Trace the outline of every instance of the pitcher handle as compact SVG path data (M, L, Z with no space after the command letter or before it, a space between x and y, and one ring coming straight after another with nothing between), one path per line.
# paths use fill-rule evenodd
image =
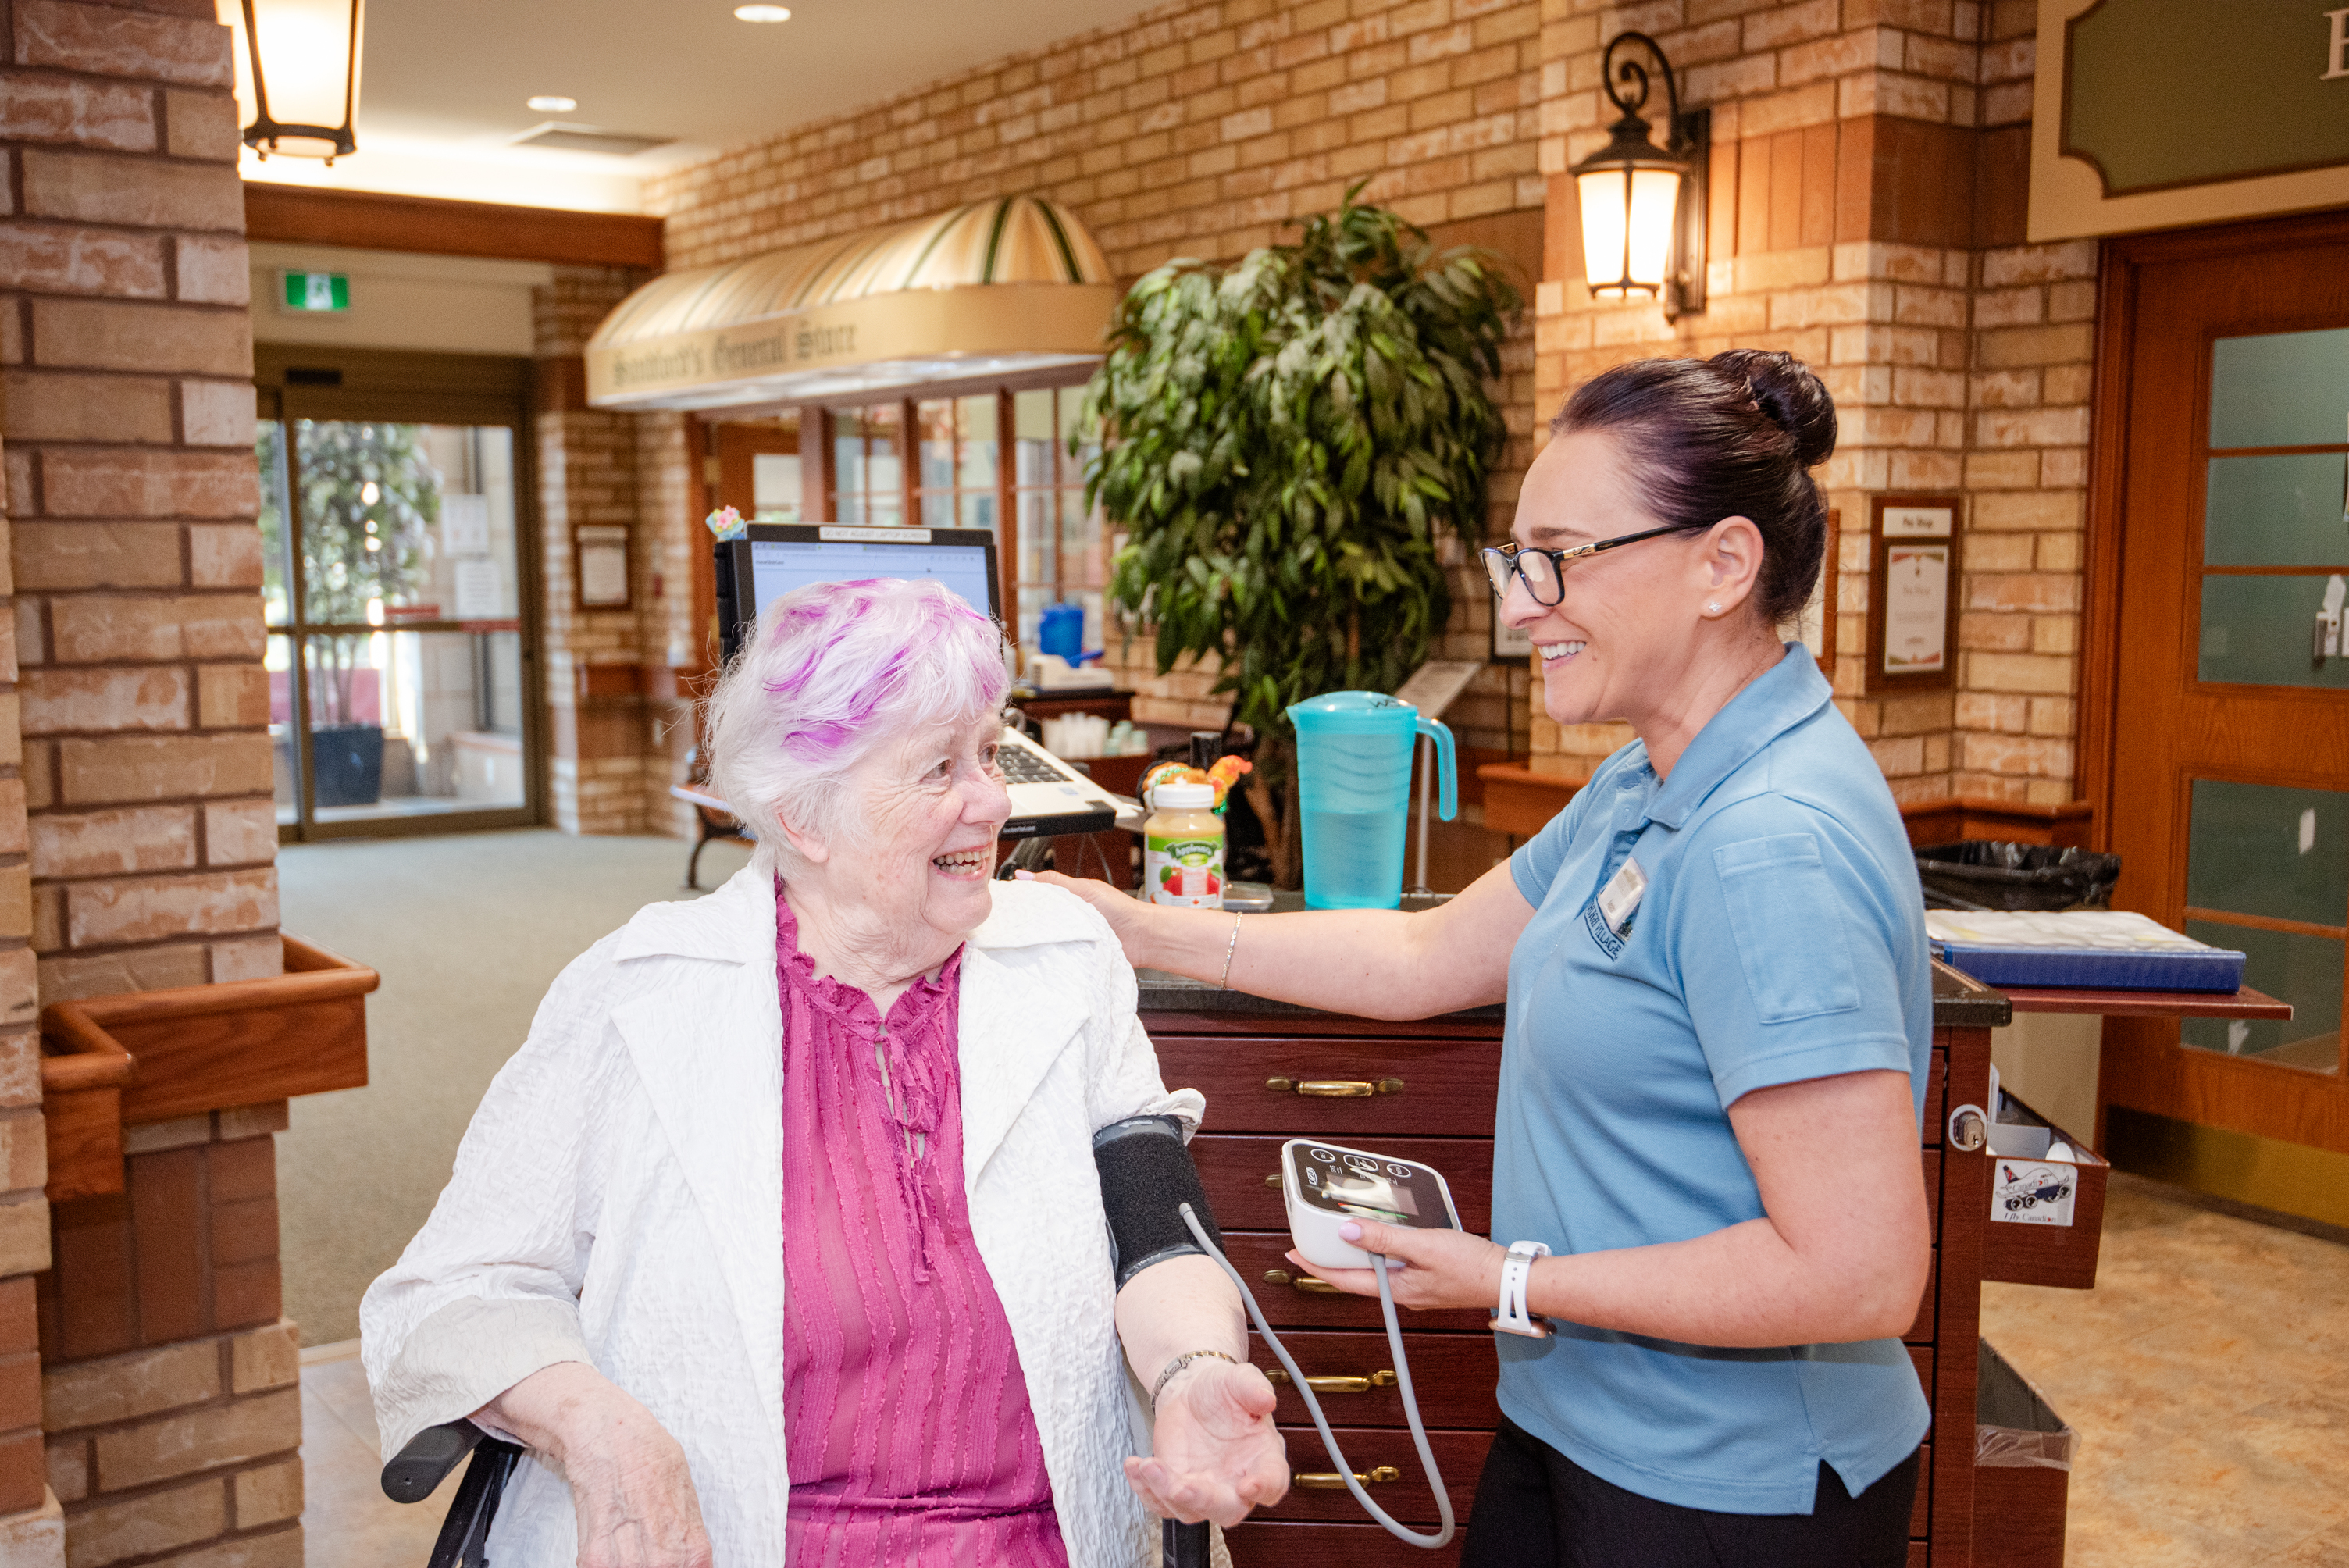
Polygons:
M1417 734L1433 738L1435 743L1439 792L1438 817L1447 822L1455 819L1457 805L1455 752L1453 733L1440 721L1420 715L1416 719Z

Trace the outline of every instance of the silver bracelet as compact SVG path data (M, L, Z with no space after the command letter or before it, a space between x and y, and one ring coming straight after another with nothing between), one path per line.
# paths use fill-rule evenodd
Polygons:
M1242 915L1236 912L1218 988L1228 991L1228 977L1237 944Z
M1151 1392L1150 1402L1154 1409L1167 1383L1179 1372L1194 1362L1205 1358L1220 1359L1236 1366L1239 1364L1236 1358L1226 1353L1211 1349L1201 1349L1184 1353L1172 1359L1161 1373Z

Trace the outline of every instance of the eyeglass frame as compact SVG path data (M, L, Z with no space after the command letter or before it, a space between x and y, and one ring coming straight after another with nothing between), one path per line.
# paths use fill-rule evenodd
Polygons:
M1494 561L1504 562L1498 582L1493 584L1496 602L1505 602L1510 578L1524 582L1534 603L1547 609L1562 602L1566 562L1670 533L1685 532L1713 525L1687 522L1672 524L1560 550L1545 550L1515 544L1485 547L1478 552L1486 564L1489 583L1495 577ZM1558 589L1558 598L1546 601L1541 599L1529 577L1526 577L1521 562L1528 554L1550 558Z

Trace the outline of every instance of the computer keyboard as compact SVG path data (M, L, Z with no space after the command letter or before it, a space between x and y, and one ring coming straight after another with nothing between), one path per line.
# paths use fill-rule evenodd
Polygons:
M1055 768L1046 756L1024 747L1007 744L999 748L998 758L1008 784L1066 782L1067 774Z

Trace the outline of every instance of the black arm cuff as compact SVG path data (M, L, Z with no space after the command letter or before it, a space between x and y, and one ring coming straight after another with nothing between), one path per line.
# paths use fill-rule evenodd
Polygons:
M1093 1146L1103 1205L1113 1240L1117 1286L1121 1289L1142 1270L1174 1256L1203 1253L1178 1211L1187 1202L1220 1252L1223 1243L1194 1163L1184 1142L1181 1123L1172 1116L1139 1116L1111 1124L1094 1134Z

